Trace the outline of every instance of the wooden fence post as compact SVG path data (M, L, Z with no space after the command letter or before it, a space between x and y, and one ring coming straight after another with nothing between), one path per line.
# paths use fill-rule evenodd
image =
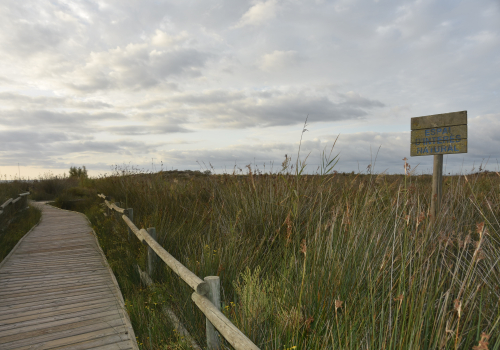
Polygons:
M207 297L216 308L220 311L220 278L217 276L208 276L203 279L209 285L209 293ZM220 349L220 341L216 329L212 324L207 317L206 322L206 326L207 348L210 350Z
M434 155L433 171L432 186L431 209L431 221L434 222L436 221L438 213L440 212L442 193L442 189L443 179L442 175L443 169L443 153L438 155Z
M157 257L156 253L154 252L152 248L148 246L148 273L151 279L152 279L154 274ZM157 238L156 229L153 227L147 229L147 231L152 238L156 241Z
M120 204L122 203L118 202L113 203L118 207L120 207ZM117 217L118 213L116 212L114 212L114 218L117 219Z
M126 215L132 222L133 220L133 210L132 208L128 208L127 211ZM128 241L131 242L133 237L133 231L128 226Z

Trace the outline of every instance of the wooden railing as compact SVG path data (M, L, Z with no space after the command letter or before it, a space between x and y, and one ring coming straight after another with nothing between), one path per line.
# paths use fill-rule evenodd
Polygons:
M207 276L203 280L183 265L164 249L156 240L156 228L138 229L133 222L133 212L132 208L120 208L119 203L112 203L109 197L102 194L97 195L104 200L109 212L115 212L119 214L128 227L129 233L129 242L132 238L133 233L143 244L148 246L148 275L145 280L152 281L151 277L153 274L155 261L159 258L175 273L194 290L191 298L200 310L206 317L206 332L208 349L220 349L220 341L215 329L237 350L259 350L259 348L235 326L220 310L220 281L218 276Z
M19 196L15 199L11 198L4 202L0 207L0 230L5 229L10 223L14 217L17 212L26 208L27 206L27 197L31 193L28 192L17 195Z

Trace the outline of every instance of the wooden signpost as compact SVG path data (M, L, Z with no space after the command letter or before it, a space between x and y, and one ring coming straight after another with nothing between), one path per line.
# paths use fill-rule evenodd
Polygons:
M430 212L432 221L434 221L440 210L442 191L443 154L467 153L467 111L456 112L417 117L411 119L411 156L417 156L434 155L434 161L432 185L431 209Z

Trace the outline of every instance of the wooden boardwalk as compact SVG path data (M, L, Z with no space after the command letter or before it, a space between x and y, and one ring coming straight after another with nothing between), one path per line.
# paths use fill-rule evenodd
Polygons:
M42 221L24 237L0 265L0 350L15 349L138 349L134 333L124 307L124 302L116 281L97 242L95 235L87 220L82 214L58 209L47 205L37 204L42 210Z

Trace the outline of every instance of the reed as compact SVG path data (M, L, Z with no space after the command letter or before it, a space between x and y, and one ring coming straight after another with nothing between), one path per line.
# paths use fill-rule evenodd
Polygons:
M495 173L481 172L475 174L445 177L441 214L432 226L427 215L430 204L430 176L370 174L340 174L333 171L331 158L326 157L325 166L315 175L305 175L305 162L292 165L288 158L280 171L265 174L248 165L246 174L210 175L199 173L169 175L168 171L152 174L121 168L112 176L94 180L93 188L134 209L134 222L140 227L155 227L161 245L198 276L220 275L222 308L229 319L262 349L322 349L327 348L364 349L435 349L500 348L499 270L500 244L498 215L500 177ZM168 322L159 316L160 303L167 303L179 315L199 344L204 345L204 318L190 300L190 289L166 268L158 268L155 289L143 290L133 266L137 261L145 271L146 249L137 241L127 243L127 229L118 221L103 215L96 199L95 204L87 210L127 299L132 320L143 349L165 349L169 346L187 346L168 329Z

